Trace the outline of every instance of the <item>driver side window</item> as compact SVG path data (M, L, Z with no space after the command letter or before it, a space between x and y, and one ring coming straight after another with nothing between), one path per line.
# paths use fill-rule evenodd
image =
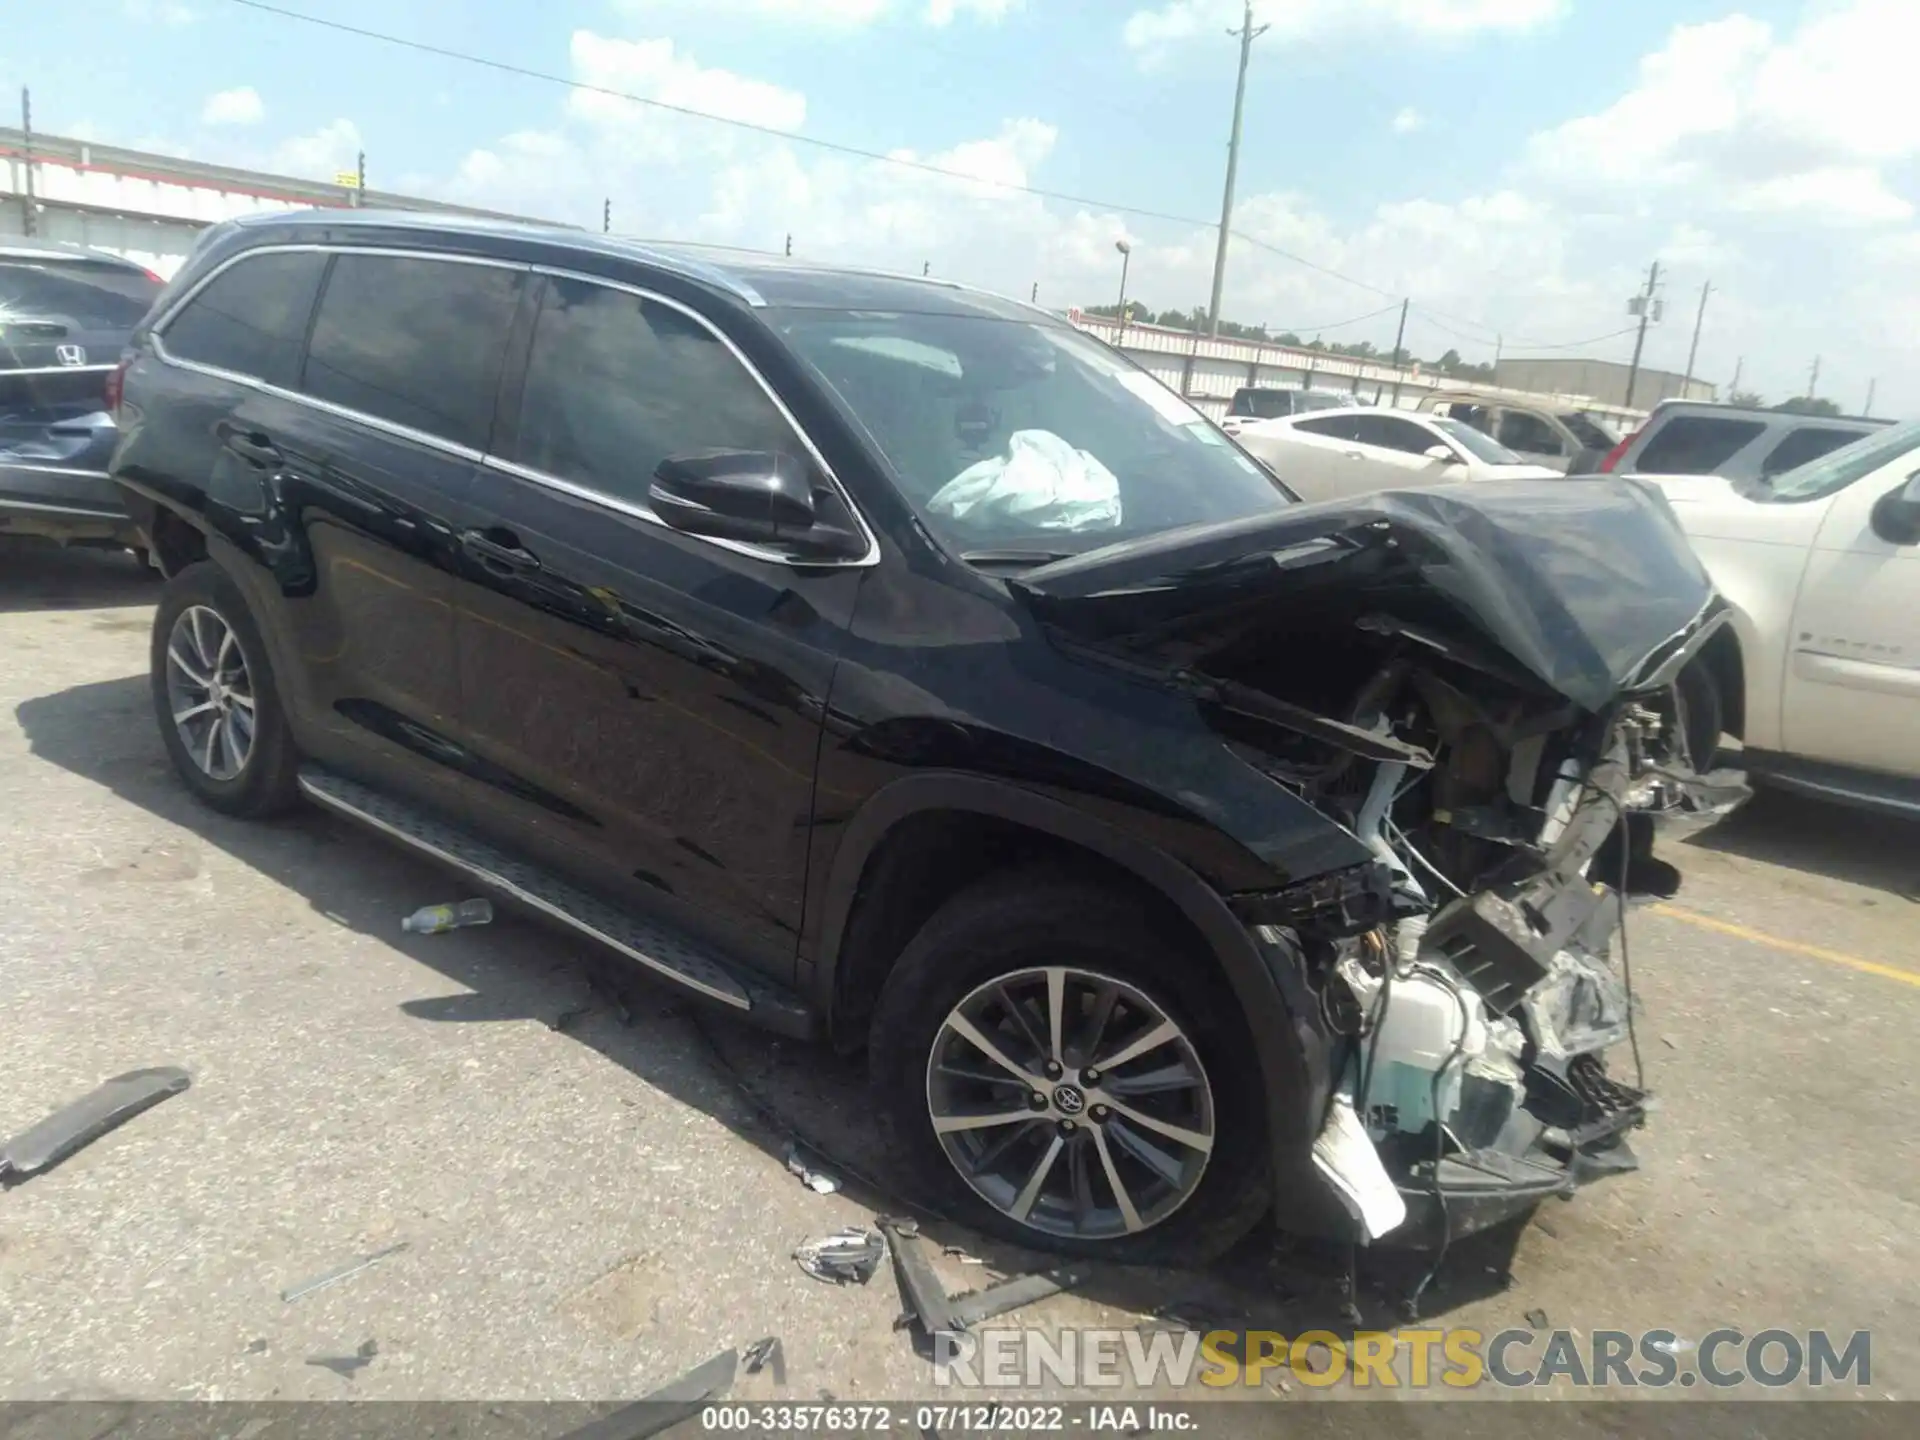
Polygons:
M1413 455L1422 455L1434 445L1444 443L1434 434L1415 422L1387 415L1356 416L1356 439L1362 443Z

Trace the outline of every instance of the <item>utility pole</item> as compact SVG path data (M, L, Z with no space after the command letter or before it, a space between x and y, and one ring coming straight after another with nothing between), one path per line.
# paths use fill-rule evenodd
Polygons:
M27 237L35 237L37 220L34 193L33 153L30 90L23 86L21 94L23 143L23 188L22 197L23 215L22 234Z
M1645 290L1642 294L1629 302L1629 314L1638 313L1639 322L1626 390L1624 404L1625 408L1632 408L1647 326L1655 311L1654 295L1658 284L1660 267L1657 260L1651 265Z
M923 277L930 275L930 260L923 261Z
M1036 280L1032 286L1030 294L1030 304L1037 304L1038 284Z
M1404 338L1410 299L1403 299L1393 353L1393 365L1395 372L1391 404L1397 409L1400 393L1400 382L1399 375L1401 370Z
M603 200L603 233L610 233L611 205L610 196Z
M1877 378L1870 380L1864 407L1862 411L1862 418L1870 418L1877 387Z
M1739 390L1744 366L1744 356L1737 358L1735 370L1729 388L1729 395Z
M790 232L785 235L785 256L791 258L793 251L793 238Z
M1132 244L1123 238L1115 241L1115 248L1123 257L1116 314L1117 322L1116 348L1123 346L1128 313L1126 296Z
M1208 316L1208 336L1218 336L1224 278L1233 208L1238 156L1241 139L1246 84L1252 42L1267 30L1268 26L1254 27L1252 19L1252 0L1245 0L1242 28L1226 32L1240 39L1239 62L1222 207Z
M1821 364L1821 357L1816 355L1813 360L1806 395L1808 399L1816 398L1818 381Z
M364 150L357 153L356 180L353 200L353 204L356 208L364 206L364 197L366 186L366 158Z
M1503 335L1497 333L1496 338L1496 350L1494 364L1496 371L1501 361L1503 350Z
M1694 370L1707 301L1712 289L1711 282L1703 283L1701 295L1680 398L1687 399Z

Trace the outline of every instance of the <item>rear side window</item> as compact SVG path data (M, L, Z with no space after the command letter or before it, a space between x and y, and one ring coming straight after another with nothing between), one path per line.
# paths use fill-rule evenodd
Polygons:
M1329 438L1351 440L1355 438L1354 417L1343 415L1327 417L1312 417L1300 420L1293 426L1297 430Z
M487 443L505 340L518 299L522 273L497 266L437 260L344 254L336 258L320 303L300 387L312 396L477 450Z
M1382 415L1364 415L1352 418L1354 438L1360 442L1419 456L1440 441L1423 427L1410 421Z
M291 387L298 372L299 356L326 256L311 252L269 252L243 258L216 275L167 324L161 337L168 356Z
M1653 474L1712 474L1765 430L1765 422L1708 416L1678 415L1657 430L1631 465L1633 470Z
M59 322L77 330L132 330L141 320L163 286L142 270L95 261L54 259L46 261L0 261L0 323L28 321Z
M1861 432L1811 426L1792 431L1774 449L1762 464L1761 475L1769 476L1795 468L1827 454L1861 437Z
M798 439L782 414L721 341L699 323L667 305L605 286L553 277L536 324L512 458L525 465L630 502L645 505L654 470L666 457L713 449L800 452Z

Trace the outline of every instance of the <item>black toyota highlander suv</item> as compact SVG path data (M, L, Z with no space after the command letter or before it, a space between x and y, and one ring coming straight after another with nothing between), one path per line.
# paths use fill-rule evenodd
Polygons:
M310 801L464 872L478 888L597 941L649 973L775 1029L865 1051L903 1166L985 1230L1115 1259L1217 1253L1269 1212L1293 1230L1431 1244L1625 1168L1645 1097L1601 1058L1631 1026L1629 997L1608 952L1624 891L1670 892L1677 879L1649 850L1655 812L1712 800L1671 742L1671 677L1721 622L1720 604L1660 500L1631 482L1474 484L1302 506L1196 411L1116 353L1043 312L948 283L766 260L715 262L580 233L330 211L236 221L208 235L137 333L124 376L113 473L168 579L152 636L152 687L163 739L185 784L218 811L261 817Z

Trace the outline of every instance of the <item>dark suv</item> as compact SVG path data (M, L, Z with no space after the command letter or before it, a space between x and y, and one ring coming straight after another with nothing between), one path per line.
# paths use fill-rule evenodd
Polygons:
M109 254L59 242L8 236L0 239L0 532L38 535L66 542L115 546L137 544L137 533L105 471L115 443L109 388L127 340L163 287L161 279L141 266Z
M168 578L153 632L153 692L164 741L185 784L219 811L261 817L308 799L462 871L484 890L597 941L656 976L775 1029L865 1049L902 1164L983 1229L1116 1259L1218 1252L1271 1210L1291 1229L1432 1243L1633 1163L1622 1136L1642 1118L1642 1093L1607 1073L1600 1052L1628 1036L1628 993L1606 955L1619 908L1609 884L1667 892L1673 872L1650 857L1646 808L1678 786L1662 707L1674 673L1721 623L1719 604L1660 499L1632 484L1473 484L1304 507L1190 407L1119 355L1038 310L941 282L762 261L710 262L594 236L362 212L242 220L207 237L134 341L114 471Z

